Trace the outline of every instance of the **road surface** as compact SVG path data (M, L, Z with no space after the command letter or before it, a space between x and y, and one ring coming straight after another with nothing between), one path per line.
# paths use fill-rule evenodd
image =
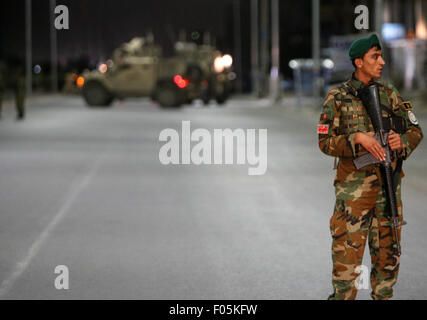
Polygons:
M308 108L297 109L292 99L279 106L270 106L267 100L256 100L246 97L235 98L222 107L212 104L207 108L197 104L179 109L164 110L147 100L134 99L115 103L111 109L89 109L78 96L38 96L29 101L27 119L23 122L15 122L13 106L7 105L0 127L0 299L326 299L331 291L331 268L329 222L333 208L333 159L322 154L317 147L316 124L319 113ZM195 165L162 165L159 159L159 150L166 143L158 140L160 132L169 127L181 134L182 121L191 121L191 130L202 128L212 133L214 129L268 129L268 169L264 175L247 175L251 164ZM427 149L423 142L406 164L403 188L404 215L409 224L404 228L400 274L395 290L395 299L427 299L427 213ZM66 275L61 271L55 273L56 266L66 266L69 273L69 289L56 289L55 280ZM360 290L358 299L369 299L369 290ZM427 123L426 113L419 113L421 126ZM369 258L366 254L364 262L370 268Z

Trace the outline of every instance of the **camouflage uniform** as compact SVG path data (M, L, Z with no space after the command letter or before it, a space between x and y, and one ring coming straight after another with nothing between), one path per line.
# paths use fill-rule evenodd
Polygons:
M400 259L395 250L395 242L392 231L386 201L379 164L375 165L370 165L359 170L355 168L352 159L368 152L360 144L355 145L354 138L356 132L365 132L374 131L371 121L361 101L357 96L357 91L364 84L355 78L353 73L352 78L338 87L330 90L325 100L318 127L319 147L325 154L339 158L336 177L334 181L336 200L334 212L330 222L330 229L333 240L332 249L333 270L332 281L334 292L328 299L355 299L357 292L355 281L359 274L356 268L361 265L366 241L368 239L372 265L371 275L370 275L372 291L371 295L373 299L388 299L392 297L393 293L392 287L397 279ZM391 109L395 115L401 116L406 124L406 130L400 137L407 147L398 153L398 157L405 160L417 146L423 137L422 132L408 102L404 102L396 89L383 81L378 80L381 104ZM402 221L402 209L400 179L405 175L401 172L397 182L396 193L398 208L399 221ZM396 168L396 156L392 168ZM388 115L383 110L383 117ZM398 230L400 242L400 226Z

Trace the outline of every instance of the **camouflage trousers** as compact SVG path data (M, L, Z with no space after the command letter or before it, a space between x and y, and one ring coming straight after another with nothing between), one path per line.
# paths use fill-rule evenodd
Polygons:
M371 261L370 281L372 290L371 297L376 300L392 298L393 292L392 286L396 283L400 260L396 253L396 245L389 217L385 192L381 185L380 170L376 168L371 170L353 172L344 182L335 183L336 202L334 212L330 222L330 230L333 238L332 249L333 270L332 281L334 292L329 298L330 300L355 299L357 294L356 280L360 273L358 266L361 266L366 242L368 238ZM396 192L398 207L399 221L402 222L402 210L400 180ZM401 226L398 226L399 242L400 240Z

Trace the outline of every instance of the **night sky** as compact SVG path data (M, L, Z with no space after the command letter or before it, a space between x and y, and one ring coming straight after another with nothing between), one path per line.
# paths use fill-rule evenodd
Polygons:
M58 0L56 4L63 4L69 8L70 18L70 30L58 30L58 52L60 56L75 57L85 52L98 56L110 55L113 49L125 41L129 41L132 37L144 35L146 31L151 29L155 36L155 41L160 43L164 47L171 47L170 34L174 33L177 39L180 30L185 28L189 34L192 30L209 30L217 39L217 44L227 50L231 43L228 35L233 30L227 30L227 21L231 23L232 15L232 0L217 1L213 0L186 0L182 1L170 0L143 1L129 0L111 1L103 0ZM10 55L24 57L23 52L25 41L25 0L1 1L1 51L2 57L6 58ZM38 0L33 2L32 14L33 20L33 56L35 60L49 58L49 0Z
M234 54L233 24L233 0L152 0L57 0L57 5L62 4L69 8L70 18L70 30L58 30L58 53L60 65L63 68L72 61L83 56L89 57L94 61L109 58L116 47L135 36L143 36L148 29L154 33L155 41L163 47L163 51L169 55L172 51L171 35L178 39L179 31L184 28L189 35L191 31L209 31L216 40L217 48L224 52ZM281 70L287 77L291 74L287 65L289 60L296 57L311 57L311 0L289 1L282 1L280 3L280 22ZM4 64L23 63L25 55L25 0L2 1L0 3L0 59ZM363 2L370 4L374 1L340 0L322 0L321 12L322 32L322 46L325 46L330 35L352 33L354 5ZM49 64L49 0L33 0L32 16L33 22L33 62ZM241 13L242 63L244 76L248 79L250 72L250 0L240 0Z

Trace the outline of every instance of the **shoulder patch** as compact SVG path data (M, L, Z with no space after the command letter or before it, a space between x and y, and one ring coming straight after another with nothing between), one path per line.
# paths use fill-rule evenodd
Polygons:
M403 103L405 110L411 110L412 109L411 104L408 100L407 102L403 102Z
M408 110L407 113L408 111L408 117L411 123L415 125L418 125L418 120L415 115L412 111Z

